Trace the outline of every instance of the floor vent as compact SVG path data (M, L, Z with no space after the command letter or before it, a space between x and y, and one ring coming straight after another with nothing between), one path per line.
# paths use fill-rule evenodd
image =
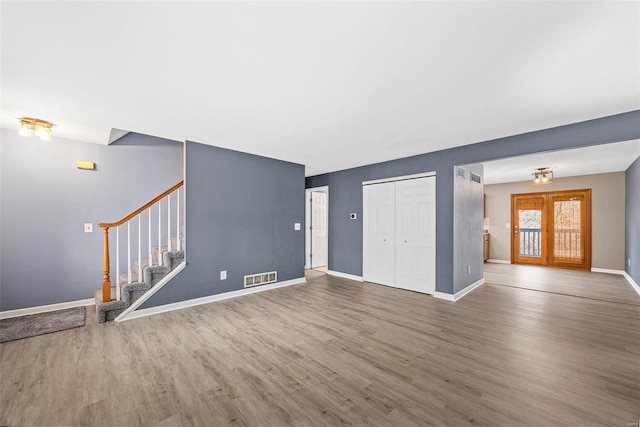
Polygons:
M274 272L269 272L251 275L244 276L244 288L249 287L271 283L277 282L277 272L273 271Z

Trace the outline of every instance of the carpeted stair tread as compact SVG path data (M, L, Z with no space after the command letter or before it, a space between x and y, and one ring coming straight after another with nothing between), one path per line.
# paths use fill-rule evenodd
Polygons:
M131 279L131 283L128 283L128 273L122 273L119 275L121 296L121 300L115 300L116 296L116 288L112 287L111 291L112 301L102 302L102 289L97 290L95 295L97 316L100 323L107 321L113 320L128 307L141 297L160 281L172 270L184 260L184 251L164 251L162 254L163 265L157 265L147 266L142 269L142 280L138 281L138 271L132 272Z

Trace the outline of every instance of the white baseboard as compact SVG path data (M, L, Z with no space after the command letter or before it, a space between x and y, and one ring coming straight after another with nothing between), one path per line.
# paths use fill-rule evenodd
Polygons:
M505 264L511 264L511 261L507 260L493 259L487 259L487 263Z
M60 310L71 308L91 305L95 304L95 299L93 298L86 299L66 302L18 309L4 311L0 312L0 319L10 318L35 314Z
M432 296L435 298L444 300L452 302L456 301L455 300L455 296L451 294L444 293L442 292L436 291Z
M626 271L622 270L607 269L601 268L591 268L591 272L603 273L610 274L624 275Z
M327 270L327 274L329 275L347 279L356 281L363 282L363 278L360 276L353 275L336 271L331 270Z
M228 292L179 302L134 311L124 318L118 321L126 321L148 316L172 311L214 302L234 298L251 294L275 289L288 286L306 283L305 277L286 281Z
M455 294L449 294L441 292L436 291L433 295L433 297L444 300L454 302L460 299L478 287L485 283L485 279L482 278Z
M625 271L623 271L623 275L628 282L629 282L636 292L640 295L640 285L634 281L632 277Z

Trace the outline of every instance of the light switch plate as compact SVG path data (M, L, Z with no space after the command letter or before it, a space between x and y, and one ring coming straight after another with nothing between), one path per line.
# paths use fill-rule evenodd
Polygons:
M299 231L297 230L301 230L301 223L294 223L294 230Z
M509 229L511 228L511 225L508 221L506 224L506 228Z
M84 223L84 232L87 233L92 233L93 231L93 224L91 223Z
M225 270L221 271L220 272L220 280L226 280L227 278L227 271Z

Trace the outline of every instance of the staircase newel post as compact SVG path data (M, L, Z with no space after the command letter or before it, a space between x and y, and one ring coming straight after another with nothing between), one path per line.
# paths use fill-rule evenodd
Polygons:
M103 275L102 294L102 298L103 302L107 302L111 300L111 291L110 270L109 247L109 227L104 227L103 252Z

